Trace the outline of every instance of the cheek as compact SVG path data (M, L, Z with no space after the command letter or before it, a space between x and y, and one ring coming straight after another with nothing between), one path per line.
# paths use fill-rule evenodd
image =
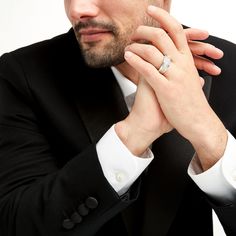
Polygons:
M69 17L70 19L69 15L69 12L70 0L64 0L64 7L67 18L70 20Z
M144 23L144 17L146 14L145 7L141 8L142 7L133 6L127 6L126 8L120 9L119 8L118 5L114 12L113 17L113 18L115 21L120 23L123 28L129 27L132 26L136 28L140 25ZM119 10L117 11L118 8Z

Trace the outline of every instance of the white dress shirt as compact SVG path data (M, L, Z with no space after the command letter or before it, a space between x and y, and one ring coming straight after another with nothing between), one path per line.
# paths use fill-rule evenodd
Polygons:
M114 129L114 124L99 141L96 146L99 160L105 177L118 194L121 195L127 191L132 184L151 162L154 157L150 149L148 149L142 158L133 155L122 142L117 135ZM225 202L231 201L235 195L236 189L236 140L228 131L228 139L226 148L223 157L211 168L204 172L202 170L196 155L193 158L188 169L188 173L193 180L204 192L218 200ZM126 99L130 95L134 97L136 89L136 85L122 75L116 68L112 67L112 70L122 90L129 112L133 103L133 102Z

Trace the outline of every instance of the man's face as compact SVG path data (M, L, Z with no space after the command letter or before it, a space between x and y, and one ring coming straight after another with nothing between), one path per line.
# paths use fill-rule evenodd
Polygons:
M77 39L86 62L90 67L105 67L114 65L114 66L124 62L124 48L131 43L131 36L139 25L157 25L146 13L147 6L150 4L154 4L162 7L168 10L168 5L165 0L64 0L66 13L74 29L75 33Z

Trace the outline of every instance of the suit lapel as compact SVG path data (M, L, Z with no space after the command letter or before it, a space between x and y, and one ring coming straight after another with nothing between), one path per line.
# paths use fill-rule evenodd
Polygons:
M127 116L128 112L121 90L111 70L109 69L93 69L89 68L89 72L84 72L83 83L79 92L76 92L77 104L78 109L82 120L92 143L96 143L112 125L119 121L123 119Z

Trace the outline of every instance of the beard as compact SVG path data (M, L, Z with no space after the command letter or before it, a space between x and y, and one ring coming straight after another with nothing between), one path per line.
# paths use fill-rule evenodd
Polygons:
M95 50L96 45L90 44L90 48L82 50L84 49L81 47L82 54L85 61L88 66L96 68L114 66L124 62L124 49L127 44L125 43L119 44L119 47L117 47L117 43L113 41L105 45L104 46L102 51L96 52L98 51L91 49L94 48Z
M126 26L122 33L114 22L109 23L97 22L92 19L85 22L80 22L74 27L74 31L81 50L82 55L86 64L91 67L95 68L108 67L115 66L124 62L124 51L125 47L132 43L131 39L130 39L132 35L135 31L138 25L132 25ZM101 42L93 42L81 43L81 36L79 32L81 29L85 29L91 27L108 30L110 34L111 39L102 46L97 45ZM150 17L145 16L143 20L143 24L151 26L156 25Z

